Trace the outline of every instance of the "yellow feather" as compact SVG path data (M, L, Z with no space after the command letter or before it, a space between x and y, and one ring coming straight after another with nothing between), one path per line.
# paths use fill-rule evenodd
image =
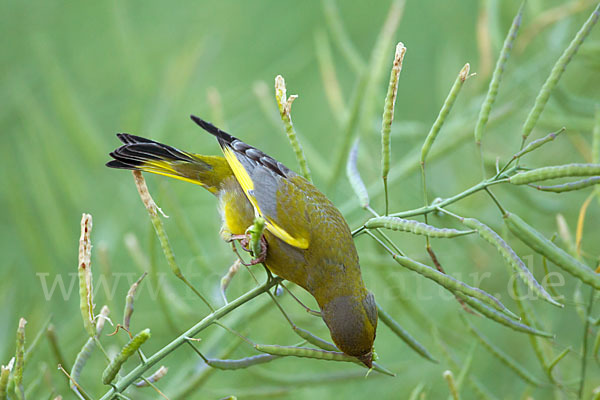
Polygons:
M250 195L250 191L254 189L254 183L246 170L240 162L232 149L228 147L223 147L223 151L226 159L232 170L236 179L239 183L247 197L257 213L265 218L266 222L266 229L268 230L277 237L290 245L300 249L307 249L309 244L308 240L304 238L295 238L282 228L275 223L267 216L262 214L254 196Z
M217 192L217 188L210 187L205 184L201 181L192 179L182 176L170 166L167 162L155 161L148 161L138 167L143 171L169 177L188 182L196 184L206 188L208 190L213 194Z

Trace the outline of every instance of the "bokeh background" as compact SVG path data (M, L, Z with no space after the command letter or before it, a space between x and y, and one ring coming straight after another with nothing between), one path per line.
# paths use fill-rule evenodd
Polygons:
M501 45L521 2L511 0L407 1L388 42L379 40L391 2L288 1L73 2L4 0L0 5L0 34L4 39L0 67L0 255L0 363L6 364L14 351L14 337L19 317L25 317L30 341L50 317L68 367L87 338L81 323L76 277L79 222L83 211L93 214L93 263L97 305L109 304L114 321L121 321L125 293L143 269L157 271L158 283L148 278L137 296L132 330L151 328L154 337L143 348L150 355L206 315L206 307L169 271L129 172L106 169L107 154L119 144L114 133L129 132L203 154L219 154L218 143L188 120L191 113L204 117L297 170L297 164L280 122L272 86L277 73L285 77L289 94L299 94L291 112L316 183L341 209L353 229L366 219L344 175L332 183L348 110L360 79L356 66L367 65L374 80L359 104L357 126L353 134L362 137L358 167L371 192L373 208L383 210L380 176L380 119L395 43L403 41L407 50L400 81L392 140L391 210L395 212L422 206L421 186L416 155L461 67L468 61L476 74L467 81L434 147L438 148L427 167L430 198L449 197L480 181L481 170L472 132ZM566 388L530 386L496 358L475 344L458 315L464 311L452 297L423 278L401 269L365 236L357 240L365 281L380 303L440 361L436 365L420 358L382 324L375 346L381 363L399 374L394 378L369 374L353 365L290 358L245 370L206 373L203 362L187 349L179 349L162 362L171 369L159 385L169 398L220 398L231 394L244 398L405 398L420 384L431 399L444 398L450 393L441 373L450 368L456 376L470 359L466 375L484 384L492 398L574 398L577 390L584 331L581 309L591 293L568 276L559 290L568 305L560 311L538 300L529 302L542 327L558 335L544 347L553 357L569 346L572 350L555 371ZM521 27L484 140L484 157L490 174L496 157L506 160L520 147L520 127L551 67L595 6L594 1L527 1ZM164 221L179 264L192 283L216 304L223 304L217 288L235 256L218 235L220 224L213 197L196 186L148 176L149 188L169 218ZM595 28L567 69L533 134L536 138L565 126L568 133L527 159L528 166L590 161L594 109L600 102L600 28ZM474 237L432 242L448 273L493 293L514 310L506 269L493 247ZM558 230L556 216L562 214L574 238L580 206L593 189L561 195L541 194L527 188L499 187L494 190L504 204L549 236ZM289 345L298 341L266 295L232 313L223 321L258 342ZM53 393L72 398L48 341L43 337L25 368L25 385L31 398L47 398ZM529 337L480 318L470 318L483 332L542 382L548 381L532 350ZM198 346L207 356L237 358L253 354L250 347L215 326L202 333ZM452 207L456 213L477 217L502 232L502 219L493 204L481 193ZM600 202L592 201L586 214L582 245L591 267L598 261ZM95 352L82 374L82 385L98 398L106 389L100 382L104 359ZM282 302L297 324L329 339L324 324L283 295ZM410 257L429 263L422 238L393 233L394 239ZM540 280L543 276L541 259L514 239L509 239ZM246 270L234 278L228 293L230 300L255 284ZM340 21L355 47L355 58L347 58L332 21ZM600 382L600 369L592 356L587 362L586 397ZM151 389L129 390L131 399L160 398ZM125 335L101 339L113 353L125 342ZM177 392L196 379L199 390L177 397ZM481 397L465 382L460 393L466 399ZM437 216L429 221L442 226L454 226L447 217ZM564 231L556 241L567 249L571 245ZM339 90L336 95L329 72L335 75ZM590 347L598 330L590 329Z

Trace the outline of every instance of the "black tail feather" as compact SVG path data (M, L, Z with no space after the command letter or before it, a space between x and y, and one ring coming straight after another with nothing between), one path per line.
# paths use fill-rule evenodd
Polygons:
M221 130L211 123L204 120L194 115L190 115L190 118L198 125L203 129L209 133L217 137L217 138L221 144L228 144L238 139L231 135Z
M129 169L135 169L149 160L185 161L190 162L195 160L190 155L175 148L148 139L133 135L121 133L116 135L124 144L109 154L114 160L105 165L112 168Z

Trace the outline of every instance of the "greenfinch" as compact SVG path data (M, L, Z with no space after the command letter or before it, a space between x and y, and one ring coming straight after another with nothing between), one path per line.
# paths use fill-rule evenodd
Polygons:
M334 342L341 351L357 358L370 368L372 364L372 352L377 326L377 309L373 294L366 289L362 278L358 256L350 230L339 210L310 182L270 156L195 116L190 117L203 129L217 138L224 156L212 156L190 153L144 138L127 134L116 135L124 144L109 155L114 159L107 163L107 167L143 171L168 176L200 185L216 196L223 224L221 234L225 240L243 236L257 215L265 219L264 239L267 249L264 263L271 272L304 288L315 298L320 308L320 313L330 332Z

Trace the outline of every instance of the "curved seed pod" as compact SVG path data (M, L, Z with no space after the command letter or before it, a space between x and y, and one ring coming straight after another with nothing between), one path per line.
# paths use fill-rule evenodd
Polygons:
M564 127L559 130L555 132L549 134L528 144L527 146L513 156L513 160L521 157L526 154L535 150L548 142L553 141L558 135L566 130Z
M454 103L457 97L459 92L467 78L469 77L470 66L467 62L459 73L437 117L433 125L428 134L422 147L420 160L421 164L425 163L428 154L442 126Z
M437 362L437 361L426 348L417 341L406 331L385 311L378 306L378 315L381 321L386 325L402 340L410 347L416 352L423 357L433 362Z
M427 224L417 221L387 216L370 218L365 224L365 228L370 229L383 228L398 231L402 231L434 238L451 238L474 233L474 230L467 231L463 231L447 228L437 228Z
M132 338L121 350L117 356L111 361L104 371L102 377L102 382L107 385L113 381L124 362L136 352L143 343L149 339L151 335L149 329L145 329Z
M508 212L504 216L504 220L509 230L523 242L532 249L542 255L567 272L578 278L596 289L600 289L600 276L584 264L574 258L558 247L515 214Z
M147 274L145 271L140 278L135 282L131 286L126 296L126 302L124 311L123 324L124 327L128 332L130 328L130 322L134 309L134 303L135 295L139 286L141 282Z
M509 178L509 182L517 185L533 183L533 182L565 177L580 176L591 176L600 175L600 164L579 164L575 163L565 165L545 167L523 172L520 172Z
M563 305L555 301L550 295L538 282L523 262L508 244L494 231L486 225L473 218L464 218L461 222L468 227L476 230L479 236L495 247L502 256L505 261L518 275L522 280L533 292L546 301L555 306L563 307Z
M205 362L211 367L223 370L231 370L242 369L250 367L256 365L267 363L271 361L282 357L278 355L266 354L257 355L238 359L206 359Z
M393 255L394 260L403 266L439 284L454 294L464 293L466 295L475 298L499 311L507 314L512 317L515 315L507 309L499 300L487 293L479 289L470 286L448 275L442 273L430 267L406 257L395 255Z
M158 381L164 377L167 373L168 372L168 368L164 366L161 366L158 370L145 380L140 381L133 384L137 387L145 387L149 386L149 383L154 383Z
M339 350L334 344L322 339L308 331L297 326L293 326L292 329L302 338L308 342L324 350L328 351L339 352ZM392 376L396 375L384 367L375 362L372 363L373 370ZM355 361L356 364L363 366L362 362Z
M505 315L500 313L484 304L477 299L467 296L462 293L455 293L460 298L472 308L488 318L512 329L518 331L539 336L554 338L553 334L535 329L529 326L509 318Z
M330 351L313 349L304 347L269 345L256 344L254 346L258 351L269 354L279 356L289 356L305 358L311 358L335 361L356 362L357 358L341 352Z
M135 170L132 172L136 186L141 199L148 213L166 259L168 264L174 275L190 288L207 306L212 312L214 309L210 303L187 279L183 274L179 266L176 261L173 249L170 243L162 221L158 215L159 211L165 218L168 218L157 205L150 194L141 171Z
M600 176L594 176L592 177L572 182L570 182L558 185L546 186L532 185L532 187L542 191L550 192L559 193L577 190L585 188L590 186L595 185L600 183Z
M382 176L386 194L387 192L387 179L390 167L390 162L391 142L390 137L391 127L394 116L394 111L397 93L399 76L402 68L402 64L406 48L402 42L399 42L396 47L392 70L391 71L389 83L384 105L384 110L382 118L382 127L381 131L382 135ZM388 200L386 195L386 208L387 210Z
M322 339L308 331L297 326L292 326L293 330L302 338L308 342L324 350L338 352L339 350L334 344Z
M493 105L497 96L498 90L502 77L506 63L508 59L521 24L523 4L514 18L510 29L506 37L499 57L494 70L485 99L483 103L479 114L474 133L476 144L480 144L483 134L484 128L487 122Z
M112 325L112 323L108 317L110 310L107 305L104 305L101 310L100 314L95 318L97 318L96 327L96 336L98 337L100 336L106 321L107 319Z
M567 65L573 57L597 21L600 15L600 4L599 4L577 33L568 46L561 55L553 67L536 98L535 102L526 119L523 126L522 133L523 140L526 140L536 124L550 96L551 92L558 82Z
M70 386L72 390L77 391L77 386L76 388L75 383L79 384L81 373L84 367L92 352L96 345L95 339L90 336L86 342L77 355L74 363L70 373L72 380L70 380Z
M349 154L347 163L346 168L347 175L351 185L353 189L359 200L360 206L363 208L367 208L369 205L369 195L366 187L361 177L356 165L357 161L359 144L360 141L358 137L354 143Z

